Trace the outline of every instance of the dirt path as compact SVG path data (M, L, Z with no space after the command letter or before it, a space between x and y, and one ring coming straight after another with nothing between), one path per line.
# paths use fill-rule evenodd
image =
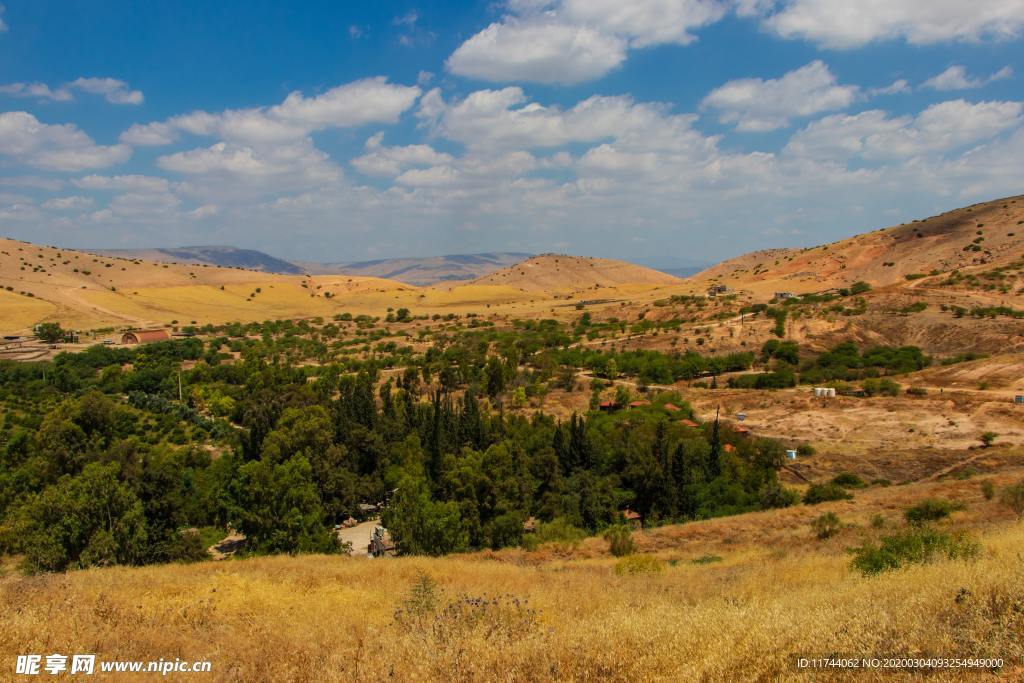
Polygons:
M339 530L338 535L341 541L351 543L352 547L351 556L368 556L368 548L374 529L381 524L379 519L373 519L356 525L356 526Z

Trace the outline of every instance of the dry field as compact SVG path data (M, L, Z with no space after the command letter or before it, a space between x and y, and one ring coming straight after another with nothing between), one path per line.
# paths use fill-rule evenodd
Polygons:
M1013 521L1007 511L981 497L977 481L948 481L858 492L854 501L766 512L635 533L640 551L656 560L656 572L620 574L603 541L591 538L575 550L550 548L448 557L374 560L318 556L262 558L177 566L97 569L30 578L10 572L1 578L0 650L6 653L92 652L104 659L210 659L214 673L193 679L221 681L422 680L438 681L641 680L807 680L792 667L791 655L840 653L871 655L996 656L1007 659L1007 667L987 680L1018 680L1024 672L1024 556L1024 523ZM941 495L968 505L942 525L970 529L982 540L977 559L934 562L866 578L851 570L845 548L882 533L868 525L869 515L882 512L887 529L900 525L901 509L927 495ZM806 523L825 510L835 510L847 526L829 541L816 541ZM416 603L421 609L399 613L421 572L437 585ZM858 672L856 680L916 680L916 676ZM944 671L930 680L962 680L964 672ZM1020 469L995 477L998 484L1021 477ZM814 675L815 680L843 679L843 675ZM720 560L693 562L711 553Z

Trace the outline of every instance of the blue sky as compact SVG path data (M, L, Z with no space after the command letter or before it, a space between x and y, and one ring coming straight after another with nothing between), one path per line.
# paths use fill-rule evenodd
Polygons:
M1024 183L1021 55L1024 0L523 0L479 2L266 2L94 3L7 0L0 19L0 235L72 247L133 247L226 244L262 249L287 258L331 261L498 250L560 252L622 258L664 267L710 262L751 249L820 243L977 201L1021 192Z

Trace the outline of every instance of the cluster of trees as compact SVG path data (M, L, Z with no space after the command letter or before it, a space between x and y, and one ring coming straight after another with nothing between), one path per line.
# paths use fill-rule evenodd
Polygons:
M714 356L703 356L694 352L668 354L657 351L634 350L621 352L596 350L580 347L561 350L557 356L558 362L565 366L586 368L599 377L614 379L620 374L635 376L646 384L670 384L679 380L691 380L699 377L749 369L754 361L754 353L740 352Z
M99 564L159 562L203 558L203 544L194 530L238 529L246 535L248 552L331 552L339 548L331 526L358 512L360 503L389 501L384 519L403 552L431 554L520 543L524 519L533 516L558 528L596 531L616 522L627 505L652 521L694 519L792 503L794 499L776 481L784 449L774 441L742 438L717 423L698 430L673 421L659 408L579 416L562 423L547 415L505 415L496 400L527 358L543 370L563 360L565 333L555 323L530 323L516 331L474 330L440 339L420 360L384 382L372 365L352 374L343 364L326 364L313 373L275 352L276 338L245 349L240 361L225 364L215 351L223 341L192 338L123 350L100 346L45 363L0 365L0 550L24 554L29 570L54 570ZM629 371L654 378L645 367L668 359L671 376L708 366L706 359L637 354L606 354ZM717 362L723 369L750 364L752 356L742 355Z

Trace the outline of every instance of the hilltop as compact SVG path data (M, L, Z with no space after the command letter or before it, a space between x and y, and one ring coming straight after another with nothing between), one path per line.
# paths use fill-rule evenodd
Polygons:
M957 209L932 217L865 233L844 240L809 248L788 248L757 251L724 261L696 275L694 279L703 282L719 282L738 289L747 289L763 296L773 291L814 292L849 286L856 281L864 281L876 287L903 284L923 275L975 270L1002 266L1024 257L1024 196L1014 196Z
M680 278L652 269L622 261L590 257L581 257L558 254L544 254L533 257L480 278L474 280L469 284L513 287L524 291L560 293L577 293L588 290L627 285L671 285L681 283Z

